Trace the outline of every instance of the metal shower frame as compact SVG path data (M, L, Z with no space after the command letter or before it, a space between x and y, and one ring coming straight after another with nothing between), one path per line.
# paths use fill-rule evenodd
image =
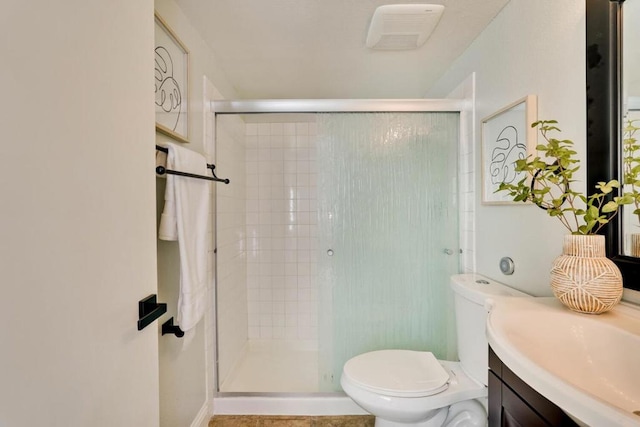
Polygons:
M463 113L472 111L472 101L468 99L261 99L252 100L217 100L211 101L211 111L214 115L213 126L213 138L216 139L217 115L244 114L291 114L306 113L310 114L321 113L392 113L396 112L411 113L433 112L454 113L460 113L461 138L463 134L464 122L470 119ZM214 352L215 388L213 397L250 396L270 396L274 393L228 392L219 392L220 382L218 367L219 362L218 339L218 323L216 319L214 328L216 337ZM277 393L280 397L289 396L297 396L336 395L333 393ZM216 306L218 301L217 288L213 287ZM214 226L214 239L217 244L217 231ZM217 267L214 271L215 283L217 283Z

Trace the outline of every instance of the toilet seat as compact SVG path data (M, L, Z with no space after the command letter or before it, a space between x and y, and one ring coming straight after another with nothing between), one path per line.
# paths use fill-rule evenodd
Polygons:
M382 395L400 397L424 397L434 395L442 392L448 388L450 380L450 376L431 352L425 352L405 350L380 350L359 355L347 361L343 369L343 375L354 384L368 391Z

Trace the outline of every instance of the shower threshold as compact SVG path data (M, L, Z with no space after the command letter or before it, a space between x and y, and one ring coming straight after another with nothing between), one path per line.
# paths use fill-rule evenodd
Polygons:
M334 393L219 393L212 398L213 415L314 415L318 416L345 415L368 415L365 411L342 392Z

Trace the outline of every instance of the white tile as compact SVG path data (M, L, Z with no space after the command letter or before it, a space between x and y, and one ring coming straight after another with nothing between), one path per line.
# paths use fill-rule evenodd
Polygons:
M246 148L255 149L258 147L258 137L254 135L255 136L248 136L245 138L245 142Z
M297 275L286 276L285 279L285 289L297 289L298 286L297 281L298 280Z
M284 251L285 257L285 262L288 263L293 263L297 262L298 257L297 256L298 252L289 250L290 251Z
M261 276L271 276L272 266L271 264L258 264L259 274Z
M284 186L274 187L273 185L271 188L271 198L275 201L285 200L286 199L286 195L285 191Z
M275 291L277 290L282 292L285 288L285 281L286 277L283 275L274 275L270 278L272 279L271 286L271 288ZM283 299L284 297L280 298Z
M272 224L269 223L265 224L260 224L258 227L258 231L259 235L261 238L268 237L272 237L271 232L271 225Z
M257 124L253 123L250 123L246 124L246 131L245 135L250 136L257 135L258 133L258 128Z
M311 277L307 275L305 276L299 275L297 279L298 287L298 289L306 288L310 289L311 283Z
M280 161L284 160L284 150L281 148L272 148L270 151L270 160L272 161L276 161L280 160Z
M255 302L259 301L259 296L260 294L258 289L249 289L247 292L247 297L248 301Z
M300 250L298 251L297 252L297 262L308 263L311 261L311 252L307 250Z
M271 123L270 129L270 133L273 135L283 135L284 133L284 127L283 123Z
M296 136L294 135L285 135L283 138L283 148L287 149L288 148L295 148L296 146Z
M247 264L247 276L260 276L260 266L259 264L255 264L251 263L253 264Z
M298 239L296 238L285 238L285 250L297 250L298 248Z
M295 135L296 131L296 124L294 123L284 123L283 126L283 131L284 135Z
M284 291L278 291L283 294L281 299L274 300L273 305L273 309L274 317L277 316L281 316L284 321L285 307ZM284 324L279 324L280 327Z
M307 187L310 186L310 174L298 173L296 181L296 186L303 186Z
M258 171L258 162L256 161L249 161L247 162L246 163L246 170L254 172L254 170L257 175Z
M296 172L298 173L302 173L306 174L311 173L310 166L310 161L306 160L298 160L294 163L296 163Z
M272 202L269 197L268 198L264 199L259 200L259 211L262 216L262 213L270 213L272 210ZM270 194L270 191L268 191L267 194ZM262 198L262 194L261 192L261 196Z
M306 276L310 274L311 273L310 264L311 263L305 262L298 262L297 265L297 274L300 276Z
M247 212L245 215L246 220L245 220L247 225L255 225L259 224L259 213L257 212Z
M269 123L259 123L258 125L258 129L257 134L260 135L270 135L271 133L271 124Z
M284 251L285 249L285 238L283 237L272 237L272 243L271 249L273 250L280 251Z
M262 275L259 279L259 288L262 289L271 289L272 287L272 277Z
M272 315L268 314L270 315L260 315L260 326L272 326L273 324L273 320Z
M298 273L298 263L285 263L285 276L297 277Z
M272 329L272 338L275 339L281 339L285 338L285 328L280 326L273 326Z
M272 251L266 251L262 250L264 251L258 251L258 262L261 263L267 263L271 264L272 262Z
M309 131L309 128L308 123L296 123L296 128L295 126L296 131L296 135L308 135Z
M298 237L297 242L297 249L300 250L311 250L311 238L303 237Z
M299 212L298 211L297 216L298 225L306 225L310 224L310 220L311 216L310 217L310 212ZM299 236L302 235L309 236L308 229L307 227L307 232L304 234L298 234Z
M283 262L284 263L272 263L271 266L271 275L276 276L285 276L285 265L287 265Z
M290 326L297 326L298 319L297 318L297 307L295 307L289 312L285 312L285 326L289 327Z
M273 223L274 214L270 212L265 212L267 205L268 204L265 204L259 203L259 205L262 209L261 208L259 215L258 213L259 219L259 224L264 225L272 225ZM271 207L271 201L269 201L268 206Z
M285 338L288 339L297 339L298 337L298 327L295 326L291 327L287 326L285 329Z
M273 335L272 327L268 326L261 326L260 329L260 338L263 339L270 339L274 336Z
M245 153L245 157L246 161L251 162L257 162L259 159L259 150L255 149L247 149Z
M284 173L287 174L295 174L297 171L297 161L291 161L285 160L284 163Z
M270 301L260 301L259 303L258 301L259 312L261 315L265 314L269 314L269 316L272 312L272 302Z

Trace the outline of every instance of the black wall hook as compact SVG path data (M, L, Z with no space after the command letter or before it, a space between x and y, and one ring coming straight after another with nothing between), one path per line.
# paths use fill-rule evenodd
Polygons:
M139 331L143 329L154 321L167 311L167 303L158 303L156 294L152 294L142 300L138 301L139 315L139 319L137 323L137 327Z
M170 334L174 334L176 337L180 338L184 336L185 332L181 330L179 326L178 325L174 325L174 318L172 317L164 323L161 328L161 331L162 335Z

